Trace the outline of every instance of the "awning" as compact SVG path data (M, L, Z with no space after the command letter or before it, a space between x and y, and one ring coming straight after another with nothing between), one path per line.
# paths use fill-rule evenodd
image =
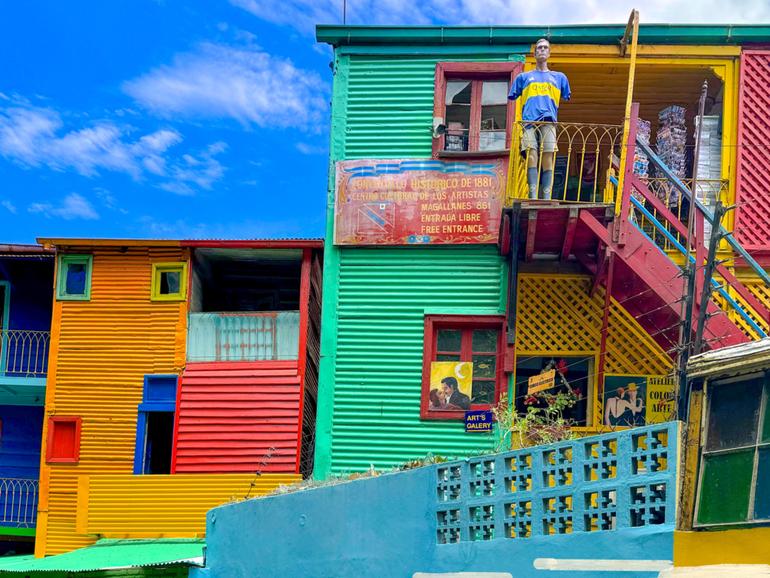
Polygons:
M205 539L168 539L134 540L102 539L94 545L58 555L45 558L35 558L31 556L16 556L4 558L0 557L0 575L15 573L50 572L68 572L72 573L127 569L142 567L204 566L203 550L205 546Z

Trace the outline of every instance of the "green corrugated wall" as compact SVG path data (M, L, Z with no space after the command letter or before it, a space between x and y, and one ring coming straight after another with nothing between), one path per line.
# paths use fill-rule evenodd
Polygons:
M485 61L521 59L518 55L501 55L495 58L480 54L456 56L446 55L397 57L357 55L350 56L346 119L344 159L371 158L425 158L431 156L435 66L438 61Z
M419 413L422 376L425 313L504 313L503 289L506 285L503 261L494 247L472 247L384 248L345 248L340 251L337 354L335 373L335 395L332 434L332 472L359 471L373 465L377 468L389 467L429 453L450 456L462 455L488 447L492 442L490 436L465 434L462 421L421 421Z
M438 61L481 61L522 60L522 48L463 47L458 54L427 46L425 54L398 54L419 51L416 47L394 47L388 52L381 47L372 50L383 54L348 54L339 49L335 56L324 272L321 360L314 477L322 479L330 474L387 467L427 454L466 455L492 443L491 439L464 433L461 421L420 421L419 410L422 369L424 313L503 314L507 270L493 246L407 248L340 248L333 246L334 163L339 160L361 158L430 158L435 66Z

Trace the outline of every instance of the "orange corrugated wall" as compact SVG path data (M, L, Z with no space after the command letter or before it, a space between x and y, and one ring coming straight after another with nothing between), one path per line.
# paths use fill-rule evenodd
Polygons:
M188 251L178 247L141 248L130 247L122 251L118 248L66 248L69 253L93 253L91 301L55 301L52 323L52 341L46 399L46 416L82 416L80 460L77 464L45 464L47 421L44 425L36 551L38 556L60 553L90 544L93 539L76 533L77 477L86 474L130 474L133 470L137 407L141 401L144 375L151 373L180 373L184 365L186 330L186 302L151 302L150 295L152 263L188 260Z

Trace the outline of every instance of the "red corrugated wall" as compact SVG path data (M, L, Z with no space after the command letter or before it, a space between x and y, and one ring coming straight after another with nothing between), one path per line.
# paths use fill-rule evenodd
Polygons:
M204 363L188 363L183 373L177 401L178 415L173 472L180 473L295 472L298 467L297 461L300 397L300 380L297 361L276 361L272 362Z
M735 236L746 249L752 252L770 252L770 164L770 50L745 50L741 57L738 135L737 202Z

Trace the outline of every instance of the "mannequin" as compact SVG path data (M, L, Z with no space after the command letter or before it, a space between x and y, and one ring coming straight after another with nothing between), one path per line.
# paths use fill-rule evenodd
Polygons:
M523 98L522 120L534 124L525 124L521 144L521 153L527 160L527 179L530 199L550 200L552 192L555 154L558 149L557 144L556 124L560 99L567 101L572 97L567 77L562 73L549 70L550 43L545 37L536 42L534 53L537 67L531 71L521 73L515 79L508 98L512 100ZM540 188L538 193L538 165L539 157L543 157L540 168Z

